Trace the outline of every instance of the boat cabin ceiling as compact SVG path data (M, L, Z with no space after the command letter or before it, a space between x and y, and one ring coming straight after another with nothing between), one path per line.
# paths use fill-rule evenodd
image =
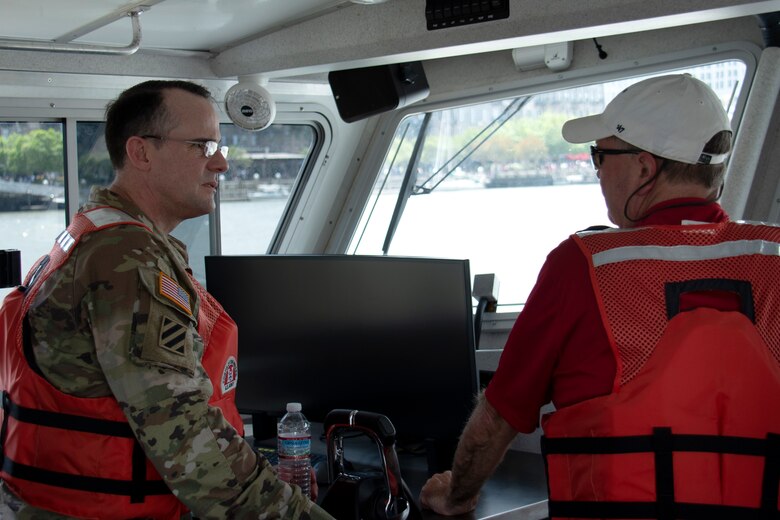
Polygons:
M711 44L696 28L697 24L717 22L734 23L734 19L750 17L755 38L761 38L760 19L755 16L780 10L777 1L694 0L683 2L672 0L640 1L607 0L553 3L542 0L496 0L477 2L438 2L434 0L294 0L156 0L132 1L85 0L70 3L66 9L51 0L11 0L3 6L4 15L0 20L0 69L170 77L235 79L252 74L270 80L325 82L328 71L395 63L480 55L463 75L480 75L479 64L493 53L511 65L511 50L563 42L580 42L585 49L574 52L598 56L591 39L616 38L608 52L613 59L620 55L635 56L638 49L646 46L640 41L627 42L618 38L629 33L649 32L655 53L665 44L673 51L676 39L667 35L667 28L685 37L686 46ZM446 4L482 5L490 21L432 29L440 12L435 7ZM83 54L82 60L57 60L57 53L73 51ZM512 16L500 18L502 10L509 10Z

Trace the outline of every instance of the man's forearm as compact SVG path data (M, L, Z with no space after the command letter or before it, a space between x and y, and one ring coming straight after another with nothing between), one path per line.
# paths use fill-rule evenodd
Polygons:
M479 494L481 488L494 471L503 458L511 442L517 433L497 412L485 399L484 395L480 395L479 400L463 432L453 461L450 500L453 504L465 503L474 500Z

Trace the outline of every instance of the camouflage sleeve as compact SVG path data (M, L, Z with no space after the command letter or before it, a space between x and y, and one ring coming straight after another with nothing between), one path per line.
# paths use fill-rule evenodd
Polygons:
M219 409L208 405L212 390L211 383L200 363L203 347L194 318L171 300L160 294L157 283L161 271L173 277L167 251L142 233L127 231L121 235L116 232L106 234L101 241L111 245L111 234L129 242L119 247L92 247L89 256L101 260L83 263L90 266L90 288L83 302L97 350L97 357L110 388L122 407L145 452L177 497L199 518L245 518L326 519L331 517L302 495L299 488L291 487L280 480L265 459L259 456L226 420Z

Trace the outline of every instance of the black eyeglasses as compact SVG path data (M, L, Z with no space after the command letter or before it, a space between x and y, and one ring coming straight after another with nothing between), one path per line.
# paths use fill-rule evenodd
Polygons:
M228 146L221 146L218 142L211 140L192 140L176 139L152 135L143 135L140 137L144 138L155 139L163 141L165 140L179 142L196 145L202 148L205 158L211 158L219 150L221 154L226 160L228 154L229 148Z
M630 150L608 149L600 149L594 146L590 146L590 153L592 162L594 169L598 171L600 169L605 156L609 155L636 154L641 153L641 150Z

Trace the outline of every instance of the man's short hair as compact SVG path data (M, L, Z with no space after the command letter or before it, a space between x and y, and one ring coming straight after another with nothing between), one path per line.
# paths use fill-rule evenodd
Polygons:
M665 159L662 167L665 174L670 183L677 184L699 184L709 188L717 188L723 184L727 166L725 163L711 164L690 164L673 160ZM708 141L704 148L703 152L713 155L720 155L727 154L731 151L732 135L731 131L721 131Z
M107 105L105 133L106 146L113 166L117 170L122 168L126 159L125 144L130 137L138 135L165 135L174 124L170 119L164 103L164 90L180 89L207 99L213 99L209 90L201 85L189 81L179 80L151 80L140 83L125 90L112 102Z

